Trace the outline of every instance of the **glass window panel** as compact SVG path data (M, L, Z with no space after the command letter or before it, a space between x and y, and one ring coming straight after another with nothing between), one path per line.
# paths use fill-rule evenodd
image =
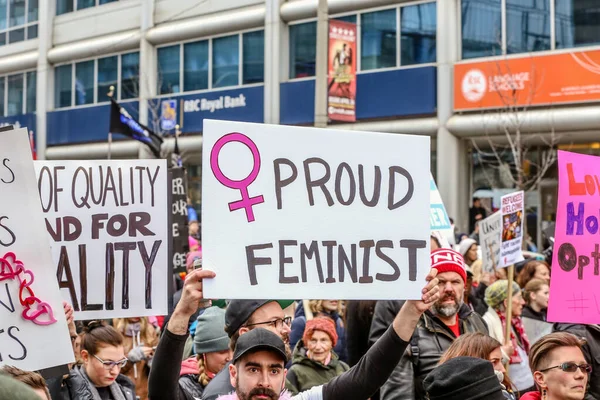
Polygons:
M8 0L0 0L0 30L1 28L3 30L7 28L7 15L8 9L7 4Z
M209 56L209 44L207 40L184 44L184 91L189 91L206 89L208 88Z
M111 100L107 95L110 90L110 86L114 86L116 96L117 85L118 81L118 56L107 57L98 59L98 65L97 84L98 90L97 94L98 98L98 102L103 102Z
M4 32L2 33L0 33L0 46L5 45L6 45L6 33Z
M25 24L26 4L25 0L9 0L9 26L12 27L21 25Z
M432 63L436 61L436 2L411 6L401 7L401 65L406 65L426 63Z
M95 4L96 0L77 0L77 10L79 10L87 8L93 7L97 4Z
M119 0L100 0L99 3L101 5L117 1Z
M355 15L347 15L347 16L331 18L340 21L349 22L347 23L352 23L356 24L357 18L357 16Z
M159 84L159 94L180 93L180 45L176 45L160 48L157 51Z
M5 90L5 79L4 77L0 77L0 116L5 116L5 96L4 98Z
M75 64L75 105L93 104L94 100L94 59L89 61L80 62Z
M14 43L22 41L26 40L25 39L25 31L24 27L19 29L13 30L8 32L9 38L9 43Z
M502 53L501 4L501 0L462 0L461 18L462 26L462 58L465 59L498 55Z
M67 107L71 107L72 77L72 64L60 66L55 68L55 108Z
M27 81L26 96L26 113L34 113L36 110L36 93L37 71L26 72L27 78L26 76Z
M396 54L397 49L396 40L397 35L396 18L396 9L367 13L361 15L361 70L368 70L372 69L392 67L396 66Z
M28 27L27 28L27 39L34 39L38 37L38 25L36 24Z
M550 49L550 25L551 21L550 16L549 1L537 0L506 0L507 30L507 53L511 54L518 53L540 51Z
M7 77L8 87L8 93L7 116L23 114L23 102L24 88L23 73Z
M137 98L139 95L139 52L135 52L133 53L125 54L121 56L121 99Z
M28 3L28 14L27 18L28 22L33 22L38 20L38 15L39 17L38 10L39 6L38 4L38 0L29 0Z
M596 44L600 43L600 7L597 1L565 0L555 0L556 48L569 48Z
M243 34L243 84L258 83L264 82L264 31L258 31Z
M71 12L74 10L74 0L57 0L57 4L56 15L60 15ZM49 1L51 0L47 0L45 1Z
M239 84L239 39L238 35L234 35L217 39L213 39L212 61L213 63L212 86L216 88L217 87L234 86Z
M311 22L307 23L299 24L289 26L290 52L290 78L298 78L311 76L315 76L316 50L316 22Z

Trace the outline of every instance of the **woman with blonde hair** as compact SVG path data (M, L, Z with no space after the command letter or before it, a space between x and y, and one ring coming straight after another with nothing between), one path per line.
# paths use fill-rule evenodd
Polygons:
M151 363L155 347L158 343L159 338L155 327L149 322L147 317L136 317L132 318L119 318L113 320L113 327L124 336L123 346L129 361L120 372L130 378L136 384L136 392L140 400L146 400L148 393L148 380Z
M338 340L334 350L342 362L347 362L347 357L345 335L345 329L342 314L342 301L338 300L304 300L297 308L294 320L291 327L290 340L290 346L292 350L296 347L297 343L302 339L307 321L317 317L323 317L330 318L335 324L338 337Z
M572 334L564 332L557 332L545 336L532 347L530 354L530 366L538 391L525 394L520 400L584 400L587 386L592 368L586 361L582 349L585 341Z
M501 383L503 387L505 398L511 400L517 399L512 391L512 384L506 373L504 366L504 358L501 350L502 346L500 342L493 338L480 332L474 332L461 335L451 345L442 356L438 364L440 365L451 359L458 357L473 357L488 360L492 363L494 369L497 373L502 378Z

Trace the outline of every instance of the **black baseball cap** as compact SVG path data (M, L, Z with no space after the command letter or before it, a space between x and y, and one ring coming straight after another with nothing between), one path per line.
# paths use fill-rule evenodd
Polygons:
M285 365L288 361L285 345L281 338L269 330L262 328L256 328L240 336L235 348L233 359L234 364L243 356L248 353L264 350L275 352L283 359Z
M280 305L282 309L284 309L291 305L295 301L291 300L282 300L278 301L274 300L231 300L226 310L225 319L225 330L230 338L247 322L250 317L257 309L270 302L276 301Z

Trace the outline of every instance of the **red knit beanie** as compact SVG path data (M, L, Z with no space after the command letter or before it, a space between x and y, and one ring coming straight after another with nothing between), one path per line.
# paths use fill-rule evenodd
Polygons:
M431 252L431 267L437 269L438 273L449 272L457 272L466 284L467 279L463 256L459 253L451 249L441 248Z
M303 336L303 341L305 345L306 345L313 335L315 331L321 331L326 333L330 338L332 342L332 346L335 347L337 343L338 339L336 328L334 321L326 317L318 317L308 321L307 320Z

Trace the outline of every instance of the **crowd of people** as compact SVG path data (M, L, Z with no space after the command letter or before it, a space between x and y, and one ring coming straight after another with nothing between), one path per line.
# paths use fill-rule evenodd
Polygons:
M600 327L596 325L552 324L546 319L549 295L550 265L543 259L531 258L517 266L517 274L511 286L504 269L483 271L476 228L486 211L477 202L472 212L473 234L463 238L454 249L442 248L436 236L431 237L431 269L419 301L269 300L206 300L202 291L203 280L215 278L214 272L201 269L202 251L199 224L195 220L190 222L190 249L185 276L177 279L179 285L173 299L173 312L167 316L114 319L110 321L73 321L73 309L65 302L64 307L76 361L65 375L44 380L40 374L5 366L0 374L0 399L120 400L173 399L177 400L278 399L324 400L343 399L464 399L555 400L600 399L600 346Z

